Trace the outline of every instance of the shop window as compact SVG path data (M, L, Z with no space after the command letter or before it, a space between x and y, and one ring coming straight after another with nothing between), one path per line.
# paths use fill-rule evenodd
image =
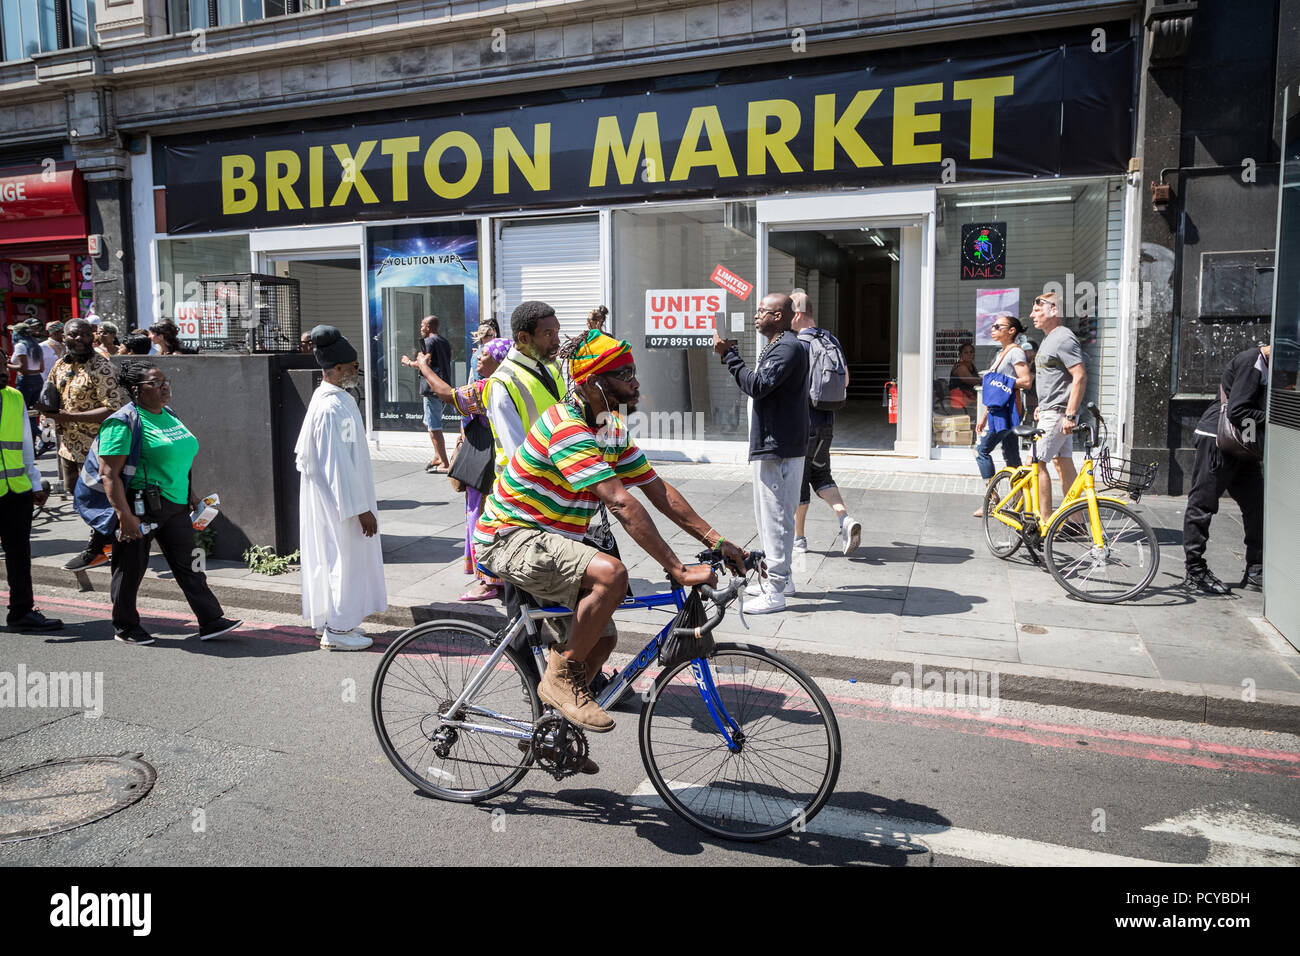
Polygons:
M368 230L368 284L370 327L370 395L375 410L374 427L379 430L425 432L423 399L419 388L422 378L417 370L401 364L403 355L414 358L422 346L420 327L424 317L435 314L439 320L438 334L451 345L451 386L465 385L476 376L469 364L480 315L478 225L476 220L454 222L375 227ZM449 408L444 415L443 430L454 433L460 430L459 417Z
M184 306L200 303L203 299L198 277L205 275L225 275L249 272L251 259L248 235L162 240L158 241L158 283L152 291L152 320L143 322L146 327L152 322L166 317L176 322Z
M1044 335L1034 327L1031 318L1034 297L1049 289L1057 291L1066 327L1076 334L1083 348L1088 378L1084 404L1095 401L1110 420L1118 407L1120 288L1122 237L1122 182L1102 179L941 191L936 264L932 413L934 446L938 448L971 448L982 404L980 379L1000 350L989 330L999 312L1010 312L1025 328L1023 338L1040 345Z
M701 335L682 345L689 335L676 335L676 329L653 328L648 293L665 300L694 291L717 293L721 311L717 316L726 337L737 339L741 354L752 368L757 354L752 315L763 290L755 287L743 298L711 281L717 266L755 286L756 247L753 203L735 203L648 210L613 212L613 297L611 323L614 334L632 343L642 392L639 419L630 424L644 446L670 452L683 440L748 440L747 402L711 348L711 335Z
M0 0L0 52L5 60L18 60L42 52L87 45L94 42L95 0Z

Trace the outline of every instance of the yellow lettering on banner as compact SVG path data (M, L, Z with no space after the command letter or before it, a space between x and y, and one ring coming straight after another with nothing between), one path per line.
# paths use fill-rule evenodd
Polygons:
M287 209L302 209L302 204L292 188L301 174L301 162L297 153L291 150L275 150L266 152L266 199L268 211L279 211L282 198Z
M509 127L496 127L494 131L493 154L493 191L497 194L508 193L510 164L512 160L534 192L550 190L550 155L551 123L539 123L534 125L534 148L531 156Z
M835 147L837 142L857 168L863 168L884 165L857 132L857 127L863 117L881 93L880 89L858 91L837 120L835 116L836 94L819 94L814 99L814 170L832 170L835 164Z
M598 119L589 184L592 188L605 186L609 161L613 161L619 182L623 185L629 185L636 175L643 153L647 163L646 182L662 182L664 168L657 116L655 112L638 113L629 143L624 144L617 116L603 116Z
M354 187L364 203L378 203L379 199L362 174L362 169L378 141L363 141L358 145L355 155L351 152L346 144L333 144L332 148L344 171L341 181L330 203L331 207L344 205Z
M309 207L314 208L320 208L324 207L323 188L323 146L310 146L309 151Z
M685 181L694 167L714 165L720 177L734 177L738 175L717 106L702 106L693 108L686 124L681 143L669 178L674 181ZM705 150L698 149L701 132L707 135L709 148Z
M971 105L970 160L990 158L994 155L993 141L995 100L999 97L1010 96L1014 93L1014 75L1002 76L956 81L953 86L953 98L957 100L970 99Z
M222 195L222 215L236 215L251 212L256 208L258 201L258 190L253 181L255 162L250 155L242 154L221 156Z
M404 202L408 200L408 157L410 153L419 151L420 141L418 136L385 139L380 143L381 153L392 157L393 201Z
M936 113L916 115L915 108L918 103L935 101L943 99L943 83L933 83L895 87L894 94L892 163L896 165L923 163L938 163L942 161L942 145L938 143L916 143L915 138L918 133L938 132L940 128L940 115Z
M748 109L747 175L765 175L767 170L767 156L771 155L778 170L783 173L802 172L801 167L788 146L789 141L798 133L801 125L801 117L798 106L792 101L784 99L751 101ZM779 121L776 131L768 132L767 120L774 115Z
M429 147L424 159L424 169L426 180L434 193L441 198L452 199L460 198L472 190L477 184L482 172L482 157L480 148L474 138L467 133L453 130L438 136ZM457 182L448 182L442 175L440 165L442 154L451 147L459 149L465 154L466 166L464 175Z

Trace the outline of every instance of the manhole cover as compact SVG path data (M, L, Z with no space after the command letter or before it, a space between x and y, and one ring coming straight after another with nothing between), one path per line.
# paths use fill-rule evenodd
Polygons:
M72 829L100 820L141 799L152 789L157 771L137 753L124 753L114 756L107 755L66 758L20 768L0 774L0 843L18 842Z

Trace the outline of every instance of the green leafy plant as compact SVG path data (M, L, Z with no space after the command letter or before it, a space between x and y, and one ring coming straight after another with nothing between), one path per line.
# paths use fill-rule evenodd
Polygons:
M251 570L256 573L271 576L282 574L293 570L294 565L300 556L300 551L296 550L291 554L283 556L278 555L268 546L252 546L243 553L243 559Z
M195 542L195 546L203 551L207 557L211 557L214 549L217 535L214 528L210 527L194 531Z

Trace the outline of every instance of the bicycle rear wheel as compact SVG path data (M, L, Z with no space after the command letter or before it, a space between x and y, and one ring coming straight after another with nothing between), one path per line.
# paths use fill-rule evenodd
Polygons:
M440 718L491 657L494 634L483 626L452 620L419 624L396 639L381 659L372 687L372 719L383 751L405 778L427 794L458 802L478 802L507 791L522 778L534 760L530 748L519 749L520 738L489 732L505 730L529 732L541 712L535 670L526 657L509 647L457 718L489 729L448 728Z
M993 509L1005 499L1013 483L1013 472L1003 469L991 479L986 492L983 509L983 522L986 542L990 551L994 556L1005 559L1013 555L1023 543L1019 532L996 518L992 513ZM1016 491L1013 499L1005 504L1004 511L1017 512L1028 511L1024 491Z
M1143 518L1119 503L1099 500L1097 506L1103 544L1099 547L1093 544L1086 500L1076 503L1062 513L1048 530L1044 544L1044 556L1051 574L1066 591L1086 601L1097 603L1115 603L1136 597L1149 586L1159 567L1159 543L1154 531Z
M780 837L811 820L832 794L840 768L841 744L836 719L822 691L800 669L757 646L719 643L715 656L700 663L707 668L724 710L741 730L739 752L730 751L697 685L689 660L659 674L652 696L643 708L639 730L642 758L651 783L670 808L699 829L725 839L754 842Z

